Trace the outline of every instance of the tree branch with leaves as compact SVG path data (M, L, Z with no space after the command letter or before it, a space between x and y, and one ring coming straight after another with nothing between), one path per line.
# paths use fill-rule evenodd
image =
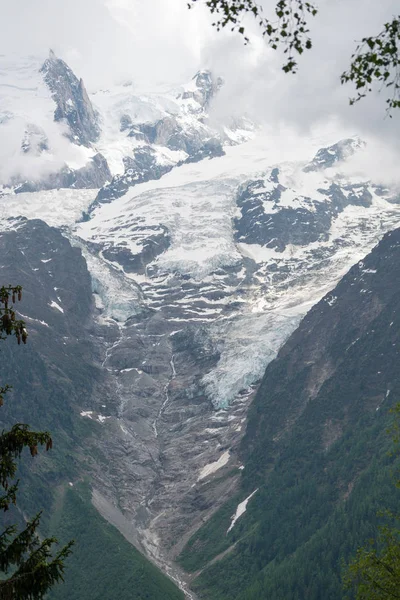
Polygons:
M298 58L304 51L312 49L312 40L310 36L309 20L319 12L316 3L303 0L279 0L275 3L271 2L271 17L266 16L262 6L255 0L190 0L187 7L192 8L194 2L202 2L216 18L213 24L219 31L226 27L243 35L245 43L249 42L243 22L244 16L249 15L254 17L270 47L276 50L281 46L287 57L282 66L283 72L294 73L298 70ZM400 15L396 15L390 22L384 24L382 31L377 35L363 38L352 55L349 69L339 77L342 84L353 83L358 94L350 99L350 105L354 104L372 91L374 83L378 85L380 90L391 88L393 93L386 99L388 112L395 108L400 108Z
M350 99L350 105L364 98L371 91L374 83L380 84L380 89L392 87L393 93L386 101L388 110L400 107L400 56L399 52L400 30L400 17L396 17L392 21L385 24L383 29L377 36L363 38L352 57L351 65L348 71L342 74L341 79L342 83L352 82L358 91L357 96Z
M64 568L64 561L71 552L72 541L54 554L53 547L58 541L53 537L41 540L38 533L41 512L27 523L25 529L18 533L17 527L13 525L5 528L0 534L0 596L2 600L42 600L51 587L56 583L63 580ZM54 443L49 432L32 432L27 424L18 423L0 434L0 487L3 491L0 495L0 511L7 512L11 505L16 503L19 481L14 481L17 469L17 462L26 447L33 458L37 455L39 446L44 446L48 452ZM27 333L24 321L16 318L15 302L22 300L22 287L4 286L0 290L0 339L4 340L9 336L15 336L18 344L27 342ZM11 387L7 385L0 388L0 407L4 402L4 397Z
M391 523L380 527L376 539L371 540L368 545L359 548L355 557L349 564L345 573L343 580L345 590L355 593L356 600L400 600L400 514L394 514L390 511L385 511L378 514L387 518ZM398 446L400 442L400 403L390 410L395 416L393 423L388 432L392 437L395 445L395 451L398 452ZM396 480L395 486L400 488L400 480Z

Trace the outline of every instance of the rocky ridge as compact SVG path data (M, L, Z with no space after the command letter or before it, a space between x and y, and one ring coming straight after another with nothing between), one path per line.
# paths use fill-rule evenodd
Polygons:
M78 80L67 64L50 50L49 57L44 63L41 69L44 79L50 90L57 107L54 114L54 118L55 122L66 121L70 131L70 139L72 143L88 146L97 141L100 135L99 120L99 116L94 109L88 95L82 79Z

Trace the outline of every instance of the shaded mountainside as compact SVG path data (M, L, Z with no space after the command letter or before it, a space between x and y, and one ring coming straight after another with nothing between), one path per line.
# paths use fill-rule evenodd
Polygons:
M105 466L100 453L92 448L101 432L100 420L81 418L81 405L89 405L94 399L107 397L111 402L112 394L107 379L99 365L101 346L93 340L107 334L93 322L93 300L90 276L80 250L73 247L59 231L38 220L29 221L22 218L8 223L11 229L0 234L3 282L17 282L23 286L23 298L17 309L26 321L29 334L27 346L18 346L12 338L2 345L2 383L12 383L13 391L8 394L0 416L2 429L16 422L28 422L33 428L51 430L55 448L49 453L41 452L34 461L28 453L23 455L18 475L21 480L18 506L24 515L31 516L44 509L41 526L43 534L56 535L63 544L72 538L76 541L73 555L69 558L65 586L55 586L49 597L54 600L71 599L125 598L140 599L182 599L183 595L173 583L145 558L111 525L100 516L91 504L91 495L85 483L86 477Z
M68 124L70 131L70 139L73 143L88 146L99 139L100 131L98 123L98 115L93 107L86 90L82 79L78 79L68 65L61 59L55 56L54 52L50 50L49 57L44 63L41 69L45 80L51 92L57 107L54 114L55 122L62 121Z
M374 535L377 522L376 511L382 508L397 508L399 495L391 480L398 460L387 453L391 444L386 430L391 420L389 409L399 400L400 384L399 364L400 322L400 228L387 235L365 259L354 266L331 293L326 296L310 311L267 369L249 412L247 430L241 444L241 452L244 463L240 493L220 509L191 539L180 556L180 562L189 571L197 574L192 587L204 598L255 600L260 598L312 600L338 600L343 594L340 581L342 560L349 557L356 547ZM248 503L245 511L230 528L237 504L247 498Z

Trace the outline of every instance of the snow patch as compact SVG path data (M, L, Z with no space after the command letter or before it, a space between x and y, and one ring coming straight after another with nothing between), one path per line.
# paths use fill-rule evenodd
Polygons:
M104 416L100 414L97 416L97 420L101 423L104 423L106 420L112 418L109 416Z
M198 477L197 481L200 481L220 469L227 464L230 458L230 454L229 450L221 455L218 461L210 463L204 466L201 470Z
M64 313L64 309L56 302L55 301L51 301L51 303L49 305L50 307L55 308L62 313Z
M258 487L254 492L249 495L246 499L239 504L234 515L231 518L231 523L227 531L228 534L232 529L239 518L246 512L247 506L247 505L250 500L258 490Z
M18 195L8 194L1 204L1 213L0 211L2 230L4 220L10 217L23 216L29 219L40 219L46 222L49 226L60 227L65 225L72 226L82 215L95 198L97 194L97 190L89 189L91 190L83 189L79 190L63 189L17 194ZM43 263L47 262L52 259L42 260Z
M92 419L93 411L81 411L80 414L80 416L85 417Z
M22 319L27 320L32 322L36 322L47 327L49 327L48 323L42 320L30 317L18 312Z

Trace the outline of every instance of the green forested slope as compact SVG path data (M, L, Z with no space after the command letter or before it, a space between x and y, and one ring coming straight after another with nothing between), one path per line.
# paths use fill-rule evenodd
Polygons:
M49 600L113 600L119 598L129 600L183 600L184 596L171 580L164 575L142 555L111 525L104 520L90 503L90 493L81 485L78 490L68 486L59 491L59 496L56 501L58 505L53 514L53 533L63 542L72 537L76 539L73 554L68 561L64 584L56 586L49 596Z
M192 584L202 598L223 600L340 600L343 596L340 578L343 560L347 560L357 547L375 534L378 521L377 510L384 508L399 509L400 493L393 485L393 476L399 459L388 454L391 444L387 431L392 418L389 410L400 398L400 230L388 236L361 264L355 266L330 295L313 308L267 370L250 411L247 431L241 447L245 466L239 496L221 509L189 542L180 557L181 564L191 572L203 569ZM237 503L258 488L257 492L250 501L246 512L228 534L227 530ZM209 561L228 549L221 559L207 565Z

